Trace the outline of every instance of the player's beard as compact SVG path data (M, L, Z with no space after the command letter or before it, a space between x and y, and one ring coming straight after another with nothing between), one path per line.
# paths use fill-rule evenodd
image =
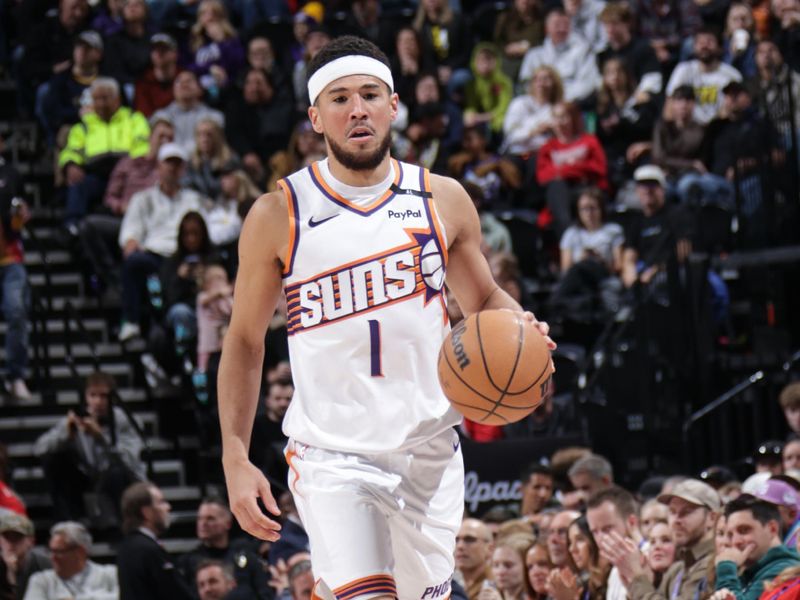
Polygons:
M353 171L369 171L378 167L388 154L391 146L391 131L387 131L386 135L380 142L378 147L373 152L364 154L357 154L347 150L340 146L333 140L326 136L326 140L336 160L346 168Z

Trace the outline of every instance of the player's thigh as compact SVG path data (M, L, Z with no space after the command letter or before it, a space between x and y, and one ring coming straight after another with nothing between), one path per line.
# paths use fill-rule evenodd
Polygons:
M318 586L317 596L324 598L330 594L338 600L351 600L397 594L393 573L394 565L386 508L370 490L368 479L381 476L380 472L373 472L356 458L290 443L289 452L291 457L289 479L297 508L309 538L314 576L325 584Z
M454 431L448 430L421 447L415 448L400 492L404 508L390 519L392 547L395 561L394 575L401 600L433 600L446 598L449 594L450 581L454 568L455 535L461 523L464 507L464 468L457 435Z

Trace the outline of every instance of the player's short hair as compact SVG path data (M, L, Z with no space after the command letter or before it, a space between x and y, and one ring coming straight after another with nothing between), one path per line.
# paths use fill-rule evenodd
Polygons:
M800 408L800 380L789 384L782 389L779 396L779 402L782 409L795 408Z
M570 477L580 473L587 473L594 479L600 479L607 477L613 482L613 470L609 461L605 458L596 454L590 454L577 460L570 468L567 475Z
M387 57L375 44L368 40L356 36L348 35L344 35L334 39L323 47L311 60L308 64L307 71L307 83L311 78L315 72L327 64L342 57L356 55L365 56L376 60L391 68L390 63Z
M635 498L632 493L619 486L614 485L597 492L591 495L587 501L587 509L593 509L598 507L606 502L610 502L615 508L620 517L626 519L632 515L638 516L638 505Z
M742 495L731 501L725 507L724 514L727 519L734 513L745 511L750 511L754 519L765 526L769 521L775 521L780 525L781 521L780 514L777 506L772 504L748 495Z

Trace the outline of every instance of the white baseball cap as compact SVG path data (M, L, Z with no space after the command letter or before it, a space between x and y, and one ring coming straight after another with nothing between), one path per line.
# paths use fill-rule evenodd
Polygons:
M185 162L189 159L186 152L180 145L173 142L168 142L161 146L158 153L158 160L161 161L171 158L177 158Z
M637 182L657 182L662 187L666 187L666 178L662 168L651 164L638 167L634 173L634 180Z

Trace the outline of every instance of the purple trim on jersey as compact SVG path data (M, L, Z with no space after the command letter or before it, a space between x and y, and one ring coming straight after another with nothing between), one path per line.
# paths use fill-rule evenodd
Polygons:
M422 203L428 220L431 236L438 250L442 260L442 268L446 274L445 254L440 243L439 237L436 233L437 229L435 222L434 223L435 216L431 213L428 200L424 199ZM440 290L435 290L427 286L425 300L426 305L434 298L438 295L444 296L444 291L445 287L444 284ZM432 191L425 187L424 168L420 167L420 190L430 192ZM443 230L443 223L440 228Z
M287 271L281 276L285 279L292 275L294 261L296 256L299 243L300 231L300 222L299 207L295 190L289 178L284 178L283 181L289 190L290 194L289 200L292 202L294 219L294 239L291 251L290 263L287 267Z
M381 209L397 195L393 192L382 202L368 211L360 211L341 201L329 193L319 182L310 164L307 168L311 181L324 196L336 204L360 216L368 216ZM398 161L394 161L400 171L398 181L402 184L403 173L402 164Z

